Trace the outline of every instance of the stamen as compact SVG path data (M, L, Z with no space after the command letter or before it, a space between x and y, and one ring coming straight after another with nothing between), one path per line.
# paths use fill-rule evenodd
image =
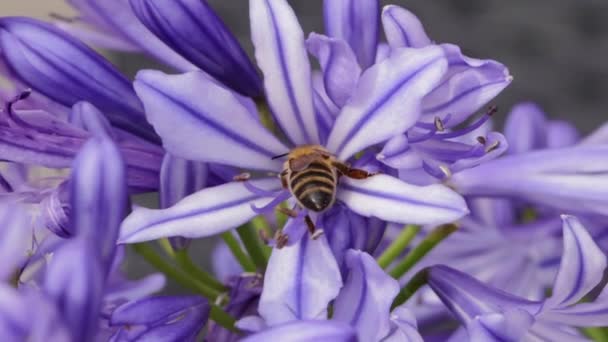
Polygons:
M248 190L252 193L260 196L267 197L273 197L277 195L279 193L283 191L281 188L281 190L271 191L259 188L254 185L249 181L242 182Z
M324 230L322 229L317 229L311 236L312 239L315 240L319 238L320 236L324 234Z
M500 143L501 142L497 140L485 148L485 152L488 153L492 151L493 151L499 147Z
M291 197L291 193L288 191L282 191L282 192L266 205L260 208L252 204L251 209L258 214L262 214L277 207L279 204L285 201Z
M493 106L489 108L487 113L482 116L479 120L461 130L451 132L442 134L437 134L436 137L438 139L445 139L457 137L464 135L471 132L480 127L487 121L497 112L497 106Z
M245 172L234 176L233 179L233 181L243 182L248 180L251 178L251 174L247 172Z
M444 131L444 125L442 121L439 117L435 117L434 120L434 124L437 131L442 132Z
M485 145L487 141L485 137L481 136L478 136L476 139L480 144Z
M432 176L438 179L443 179L446 175L445 171L443 170L441 170L440 166L438 169L433 167L427 163L425 162L424 161L422 166L425 171Z

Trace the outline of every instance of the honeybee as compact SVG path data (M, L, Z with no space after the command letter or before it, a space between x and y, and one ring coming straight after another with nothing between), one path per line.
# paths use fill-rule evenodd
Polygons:
M334 155L320 145L304 145L295 148L288 153L273 157L273 159L287 156L283 169L279 175L283 188L288 189L294 197L300 207L319 213L324 211L331 207L335 201L338 178L344 176L355 179L364 179L374 175L364 170L352 168L347 164L337 160ZM315 234L315 226L307 214L305 220L311 234ZM297 215L296 211L280 209L284 213L293 217Z

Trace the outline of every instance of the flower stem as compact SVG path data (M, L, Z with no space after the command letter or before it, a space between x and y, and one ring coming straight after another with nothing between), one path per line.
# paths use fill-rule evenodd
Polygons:
M268 261L268 257L264 249L265 246L259 236L257 231L253 225L249 224L245 224L237 228L237 232L244 246L255 265L256 265L257 269L264 270Z
M587 327L585 328L581 328L582 333L586 336L592 340L596 342L608 342L608 328L604 327Z
M211 319L221 326L231 331L236 332L240 331L235 327L236 319L229 314L217 305L211 305L210 316Z
M420 230L420 226L414 225L407 225L399 234L396 239L392 242L380 256L377 260L378 263L381 268L386 269L399 255L403 251L404 251L412 240L417 234Z
M175 258L175 252L168 238L161 238L163 239L159 239L158 242L160 246L167 255L172 258Z
M205 284L219 292L226 292L227 288L223 284L210 274L199 268L191 259L186 249L175 251L175 259L178 264L185 272L196 278L201 281Z
M420 271L413 276L410 280L400 291L395 298L391 306L391 311L400 305L406 302L416 291L427 283L428 269L426 268Z
M216 299L220 292L193 278L188 274L180 270L157 254L153 247L144 243L132 244L134 251L142 256L146 261L169 278L174 280L182 286L187 288L200 294L212 301Z
M221 234L224 241L227 245L236 259L239 263L245 272L256 272L256 267L247 254L242 250L238 240L233 236L232 232L228 231Z
M396 279L398 279L408 271L437 245L452 233L457 230L457 226L453 224L445 224L436 228L432 231L414 248L390 271L390 275Z

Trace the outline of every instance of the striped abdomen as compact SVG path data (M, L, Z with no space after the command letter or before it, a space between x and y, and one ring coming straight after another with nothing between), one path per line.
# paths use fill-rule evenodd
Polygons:
M298 201L303 207L316 212L320 212L326 209L333 204L335 198L336 186L336 176L334 171L327 165L317 162L313 162L308 167L301 171L297 172L291 172L289 178L289 187L292 193Z

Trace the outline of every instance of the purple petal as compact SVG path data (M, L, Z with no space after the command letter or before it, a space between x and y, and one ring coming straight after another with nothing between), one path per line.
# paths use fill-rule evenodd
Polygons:
M252 97L260 96L262 92L261 81L254 67L236 39L206 1L192 0L163 1L139 0L130 0L132 8L139 19L146 27L165 43L181 55L189 60L206 72L232 89L244 95Z
M132 243L157 239L163 237L181 236L189 238L196 238L214 235L241 225L258 214L250 207L253 205L259 207L271 201L272 197L254 194L249 190L244 182L234 182L205 189L186 197L170 208L158 210L137 207L123 222L118 243ZM280 183L275 178L251 181L257 187L261 187L270 191L280 189Z
M605 123L596 129L583 139L580 144L583 145L591 145L608 144L608 123Z
M230 278L236 275L243 273L243 269L234 256L226 244L222 243L217 243L212 252L211 264L213 272L216 278L223 282L227 282Z
M400 51L384 61L375 65L363 73L350 101L341 111L330 134L327 145L329 150L335 152L339 159L344 160L368 146L379 143L404 132L416 122L420 113L420 104L423 97L438 84L447 67L447 63L441 48L437 47L430 47L422 49L408 49Z
M401 7L393 5L386 5L382 11L382 22L389 46L394 49L404 47L421 48L433 44L427 35L421 22L413 13Z
M83 25L79 22L71 22L59 20L55 20L53 24L70 35L94 47L104 49L113 50L136 53L141 51L141 49L133 43L124 39L120 33L105 31L99 28L90 27Z
M359 214L368 217L376 217L390 222L414 224L441 224L455 221L468 213L467 207L463 198L451 189L438 184L422 187L411 185L391 176L379 174L364 180L351 180L346 178L342 179L337 195L338 199L344 202L350 209Z
M332 321L312 320L303 320L283 324L264 330L256 334L247 337L242 340L244 342L291 341L289 342L304 342L308 341L329 342L357 342L357 337L355 332L351 327L346 324Z
M195 70L196 67L168 47L144 26L138 19L133 12L128 0L104 1L106 0L70 0L70 4L77 9L85 20L93 25L120 37L122 40L140 48L161 61L168 64L181 71L186 71Z
M576 147L536 151L518 155L511 155L490 161L473 168L467 169L455 174L450 178L449 182L460 194L477 196L481 195L500 196L508 196L522 198L530 202L544 205L568 212L595 213L604 214L608 213L608 204L606 195L608 188L605 175L608 168L608 159L604 158L608 150L608 146L596 145L585 145Z
M342 107L350 97L357 84L361 72L361 68L357 62L355 55L345 41L320 35L312 32L306 42L308 50L316 57L320 64L323 72L323 78L324 84L327 94L338 107Z
M465 158L458 160L450 166L450 170L455 173L467 168L471 168L479 165L483 163L487 162L500 156L506 152L510 146L507 141L503 135L497 132L491 132L486 136L486 140L485 144L486 148L486 152L482 155L478 157ZM493 147L488 151L489 146Z
M413 342L424 342L418 331L416 320L412 312L405 307L401 306L394 309L391 314L391 330L389 334L381 340L384 342L398 342L402 341Z
M118 332L129 340L172 341L193 340L205 325L207 321L210 308L205 299L195 296L168 296L164 297L152 297L126 303L115 310L111 318L111 325L127 325Z
M471 276L446 266L441 265L431 266L428 272L428 283L433 290L450 311L457 317L459 321L465 324L469 323L477 316L482 314L499 313L512 309L519 309L524 310L531 314L535 314L540 307L540 303L526 300L512 295L484 284Z
M580 342L589 342L589 339L581 335L578 331L571 327L561 325L542 322L536 322L529 332L526 336L526 341L542 342L549 341L557 341Z
M576 144L580 139L580 134L575 126L571 123L566 121L558 120L553 120L548 122L547 129L547 147L552 148L560 148L572 146Z
M27 255L28 245L30 240L29 236L34 232L29 228L31 219L27 214L24 207L18 204L5 202L0 205L0 260L2 260L2 267L0 267L0 280L6 280L13 275L17 268L25 259Z
M310 66L306 52L302 30L293 11L285 0L259 0L250 2L250 14L252 37L255 48L255 55L259 66L264 74L264 84L267 98L274 116L286 135L290 138L291 142L297 145L319 143L319 136L313 104Z
M517 154L533 150L545 148L547 140L547 121L545 113L541 110L539 106L533 103L522 103L513 107L506 119L504 131L505 136L510 143L509 154Z
M499 313L495 313L485 314L477 317L467 325L467 329L470 341L486 341L490 342L517 341L521 341L531 327L534 323L534 317L529 313L524 310L515 309L507 311L505 314Z
M570 307L561 309L554 309L544 312L539 315L539 319L543 320L572 326L585 327L605 327L608 321L608 302L605 298L603 299L598 298L592 303L579 303Z
M155 273L146 276L143 278L133 281L128 281L124 280L119 283L109 283L106 288L104 298L105 303L117 301L131 301L140 299L162 290L166 284L166 280L164 275L160 273Z
M58 236L64 238L75 236L75 230L70 218L70 194L68 182L63 182L49 194L40 202L41 219L42 225Z
M89 132L94 135L98 135L102 134L114 138L114 133L110 124L110 123L96 107L86 101L77 102L73 107L68 120L72 124Z
M105 263L111 262L119 231L120 224L125 217L128 203L125 165L119 150L109 137L101 135L89 140L82 148L74 161L70 178L70 191L71 223L78 235L94 240Z
M386 142L381 152L375 156L376 158L383 163L395 169L412 169L422 167L423 160L421 155L411 148L406 135L401 134L395 136Z
M150 140L157 139L145 119L141 104L135 95L129 81L101 56L74 38L69 36L51 25L31 19L16 17L5 17L0 20L0 49L10 70L24 82L43 94L66 106L70 106L80 101L88 101L103 111L114 125Z
M274 249L269 261L265 275L263 291L261 295L258 311L269 326L294 320L317 319L326 319L328 303L335 298L342 285L339 268L324 236L312 241L307 234L297 244L279 249Z
M178 202L183 198L204 188L207 182L208 170L207 164L199 162L194 162L170 155L166 154L163 160L160 176L161 180L160 189L160 207L163 209L172 206Z
M448 69L439 85L428 95L424 99L422 103L423 110L421 120L430 124L438 117L445 120L448 115L450 128L463 122L502 91L512 80L508 70L504 65L493 60L474 59L463 55L459 47L451 44L443 44L439 46L444 50L449 64Z
M281 161L271 160L272 156L284 153L288 151L272 134L265 129L253 113L243 104L241 96L217 84L201 72L192 72L180 75L167 75L157 71L146 70L138 73L134 87L144 103L147 117L163 140L163 144L169 153L189 160L214 162L247 168L277 171L281 169ZM202 148L205 146L221 146L221 148Z
M54 299L73 335L74 340L80 341L85 340L90 336L94 336L97 327L103 292L104 272L96 253L96 247L91 239L75 238L62 245L60 249L54 253L46 272L44 287L47 293Z
M549 310L553 308L563 308L577 302L597 285L602 280L604 271L607 265L607 258L603 251L599 248L590 235L577 218L571 216L563 215L563 236L564 250L558 272L556 276L552 290L552 296L545 302L543 310Z
M334 303L334 313L332 319L350 324L357 330L359 341L377 341L388 334L390 330L390 310L392 302L399 291L399 283L383 271L369 254L354 250L349 250L346 254L346 263L350 273Z
M328 36L344 40L349 44L357 57L359 63L364 70L369 67L375 62L376 50L378 44L379 28L379 3L375 0L324 0L324 15L325 29Z

